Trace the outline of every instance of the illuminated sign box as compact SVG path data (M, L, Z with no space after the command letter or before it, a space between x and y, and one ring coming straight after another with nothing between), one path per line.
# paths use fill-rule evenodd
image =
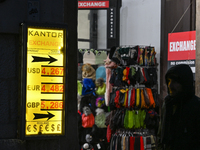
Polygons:
M24 54L23 61L24 67L22 71L22 78L25 78L23 83L21 87L23 92L22 95L22 101L24 102L25 110L23 116L25 120L23 124L23 128L24 137L31 137L35 136L39 137L61 135L65 135L65 105L66 95L65 91L66 75L66 27L47 26L43 26L23 25L23 56Z

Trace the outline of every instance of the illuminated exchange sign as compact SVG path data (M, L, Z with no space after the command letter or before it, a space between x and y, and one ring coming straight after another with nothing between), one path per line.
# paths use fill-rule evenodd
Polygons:
M65 121L64 116L65 111L64 107L65 99L64 93L65 85L65 60L66 52L64 43L65 39L65 29L45 28L41 28L27 27L27 56L26 89L26 103L25 126L25 136L28 137L34 135L63 135L65 131L64 130Z
M78 1L78 8L109 8L109 1Z
M194 74L195 72L195 68L196 50L196 31L188 31L186 32L169 33L168 36L168 66L169 68L175 65L182 64L188 64L191 68Z

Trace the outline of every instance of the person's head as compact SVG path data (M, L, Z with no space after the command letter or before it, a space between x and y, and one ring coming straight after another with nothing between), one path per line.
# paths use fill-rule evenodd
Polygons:
M168 92L170 96L174 97L181 94L182 90L182 86L178 79L175 78L177 77L170 76L167 78L167 82Z
M172 67L168 70L165 76L166 83L168 88L168 92L170 96L175 97L180 97L187 98L193 95L194 95L193 74L191 69L188 65L184 64L180 64Z

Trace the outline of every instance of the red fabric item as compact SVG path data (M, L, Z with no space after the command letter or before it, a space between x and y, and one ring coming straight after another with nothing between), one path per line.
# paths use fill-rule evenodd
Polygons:
M147 81L145 74L144 69L145 68L142 68L142 73L145 80L146 83Z
M81 116L82 115L79 109L78 112Z
M129 147L131 148L129 148L130 150L134 150L134 147L135 137L130 136L130 141L129 139L130 143Z
M130 107L134 107L135 103L135 88L133 88L131 92L131 98L130 103Z
M139 65L140 57L140 47L138 45L138 51L137 62Z
M144 143L143 138L144 137L140 136L140 150L144 150Z
M116 94L114 101L116 107L119 108L120 108L119 99L120 95L120 91L118 90L117 89Z
M128 77L130 69L129 67L126 67L127 72L126 77L127 83L130 84L130 81Z
M95 122L95 120L93 115L91 112L91 114L87 116L84 114L82 116L82 126L85 128L89 128L93 126Z
M111 137L111 130L109 124L107 127L107 131L106 138L107 136L107 141L109 144Z

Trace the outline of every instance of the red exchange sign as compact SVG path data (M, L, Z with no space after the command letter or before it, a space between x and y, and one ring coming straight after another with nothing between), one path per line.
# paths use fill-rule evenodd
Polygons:
M78 8L109 8L109 1L78 1Z
M196 50L196 31L189 31L187 32L169 33L168 36L168 61L179 60L192 60L196 58L196 54L195 56Z

